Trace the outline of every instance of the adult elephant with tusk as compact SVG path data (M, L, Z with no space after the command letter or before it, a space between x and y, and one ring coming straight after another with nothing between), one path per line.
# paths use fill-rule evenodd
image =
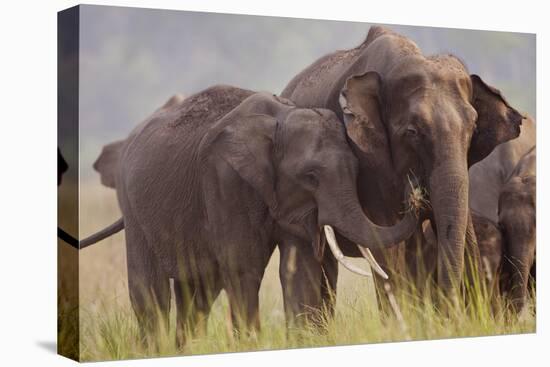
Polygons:
M384 27L374 26L369 31L366 40L356 48L334 52L317 60L292 79L281 94L299 106L328 108L344 121L347 136L359 163L358 194L363 208L376 223L387 225L394 224L401 216L404 188L411 173L425 189L431 203L431 210L426 211L425 216L433 222L437 237L437 282L447 295L454 298L464 272L465 240L475 255L476 241L468 205L468 167L487 156L496 146L518 136L523 116L507 102L499 91L486 83L477 75L470 75L463 63L453 55L425 56L413 41ZM323 264L329 287L322 293L331 307L330 295L336 290L337 269L328 262ZM419 225L409 242L422 246L422 229ZM418 252L415 246L406 246L406 256L413 260ZM282 243L281 250L283 255L294 247L289 243ZM351 250L350 254L357 255L353 246L342 246ZM384 270L391 270L387 263ZM283 262L281 272L287 266Z
M110 228L125 227L130 299L144 336L153 336L159 325L167 322L170 302L169 277L174 279L177 313L177 341L182 344L186 328L195 329L207 316L213 301L222 289L227 292L234 328L259 328L258 292L265 268L276 244L289 238L312 251L312 256L295 264L298 273L304 264L317 263L325 257L325 237L321 235L320 228L335 232L362 246L382 248L408 236L417 227L417 216L411 211L397 225L385 227L374 225L363 212L356 191L358 164L346 140L344 127L331 110L297 108L290 101L265 93L257 93L229 86L215 86L188 98L173 109L157 113L131 133L120 150L114 181L124 219ZM319 296L318 291L304 289L300 296L308 300ZM292 309L293 320L308 309ZM329 242L335 256L342 260L334 242Z

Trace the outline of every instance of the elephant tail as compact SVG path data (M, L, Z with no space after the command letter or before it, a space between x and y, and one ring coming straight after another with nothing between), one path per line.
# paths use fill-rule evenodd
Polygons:
M84 239L79 242L79 248L82 249L94 244L121 231L124 227L124 222L122 217L115 222L107 227L95 233Z

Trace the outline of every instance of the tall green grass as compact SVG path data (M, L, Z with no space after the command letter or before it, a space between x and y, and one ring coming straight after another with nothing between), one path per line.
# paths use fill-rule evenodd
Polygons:
M494 335L534 332L536 321L533 301L534 291L526 311L519 316L509 311L505 299L490 294L478 279L474 279L472 284L466 284L466 299L457 303L445 299L439 291L426 292L422 295L409 285L399 292L384 290L384 297L393 297L393 306L384 307L380 312L378 305L364 292L347 292L338 301L335 317L322 316L321 325L287 330L283 316L275 303L267 301L261 304L262 329L257 334L234 337L229 321L227 300L223 294L214 306L208 322L206 335L188 335L188 341L183 348L177 349L175 341L175 311L171 309L171 328L160 333L154 345L145 345L140 341L137 323L131 308L119 306L101 305L91 312L81 308L81 332L80 355L84 361L215 353L339 345Z
M275 251L266 270L260 292L260 310L262 329L257 335L234 338L230 328L227 298L223 292L213 306L205 335L188 336L186 345L179 350L176 346L174 301L171 310L171 329L160 334L154 345L144 345L140 340L137 323L128 296L124 231L94 246L78 252L68 246L60 259L60 275L61 279L59 293L60 302L58 348L66 354L87 361L230 352L386 342L534 332L536 325L534 302L535 293L534 289L526 312L519 317L508 310L505 300L492 294L492 288L485 287L484 281L475 277L471 284L467 283L467 301L454 304L443 297L426 282L428 291L423 293L416 290L401 272L391 274L393 294L398 313L387 304L379 312L372 280L358 276L340 267L335 317L322 316L321 326L286 331L281 288L279 280L279 253ZM88 235L120 218L115 192L94 182L81 185L81 234ZM351 259L358 266L365 267L365 262L360 259ZM419 252L418 257L421 269L425 267ZM386 299L388 294L381 286L379 290ZM388 253L388 260L400 257ZM65 298L77 294L78 300ZM445 312L440 306L450 304ZM66 291L78 287L79 292ZM79 259L71 257L74 252ZM78 270L79 278L73 275ZM389 268L400 268L398 264Z

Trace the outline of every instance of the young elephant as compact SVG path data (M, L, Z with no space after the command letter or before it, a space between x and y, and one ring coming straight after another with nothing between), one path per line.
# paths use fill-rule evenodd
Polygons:
M536 253L536 153L534 145L519 161L509 176L504 182L498 196L498 224L488 217L492 212L488 207L484 213L478 213L472 210L472 218L481 258L482 271L479 275L481 279L486 279L490 287L500 287L500 291L509 297L512 308L518 313L522 311L525 305L528 294L529 281L535 279ZM434 234L430 226L424 226L424 235L428 243L423 258L429 273L433 272L436 251ZM486 203L490 201L491 192L488 192Z
M507 292L512 303L513 309L519 312L524 308L527 299L530 274L534 270L535 264L536 242L536 151L534 147L525 154L516 167L501 192L499 199L499 206L498 210L499 222L505 241L505 260L503 266L504 279L503 290Z
M503 238L501 231L498 224L472 211L472 219L478 243L481 261L481 268L480 279L485 279L489 287L493 289L497 284L499 277L499 273L501 269L504 249Z
M519 313L524 309L528 294L529 280L535 280L536 252L536 151L534 145L520 160L501 188L498 203L498 225L484 215L472 211L472 217L482 262L480 277L487 280L490 287L500 287L500 291L509 297L513 310ZM424 261L431 270L435 261L433 254L436 250L434 237L431 227L425 227L424 234L430 246L431 251L424 254Z
M409 213L394 227L380 227L371 222L363 213L356 193L357 162L347 143L344 129L333 112L322 109L301 109L278 97L227 86L215 86L188 98L174 108L157 112L129 136L120 152L115 185L126 231L128 277L131 302L143 332L152 335L161 322L167 322L170 300L169 278L173 278L176 298L178 343L183 343L185 328L193 329L208 315L212 302L223 288L227 293L234 327L259 328L258 293L265 268L276 244L283 238L295 238L306 246L312 246L318 256L306 261L320 261L324 255L325 238L319 229L325 227L328 241L337 258L341 258L334 240L333 231L362 246L386 247L410 235L417 225L416 215ZM295 263L297 272L303 264Z

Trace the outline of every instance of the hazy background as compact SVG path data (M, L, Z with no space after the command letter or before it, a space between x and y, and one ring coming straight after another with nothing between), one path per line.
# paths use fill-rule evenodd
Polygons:
M80 39L80 115L81 179L99 182L99 176L91 169L104 144L123 138L140 122L176 92L188 96L214 84L224 83L246 88L280 93L291 78L310 63L326 53L359 45L366 37L370 24L364 23L177 11L95 6L81 6ZM471 73L479 74L484 80L502 91L510 103L522 111L535 116L535 35L529 34L390 25L390 27L414 40L426 54L439 53L452 53L464 60Z

